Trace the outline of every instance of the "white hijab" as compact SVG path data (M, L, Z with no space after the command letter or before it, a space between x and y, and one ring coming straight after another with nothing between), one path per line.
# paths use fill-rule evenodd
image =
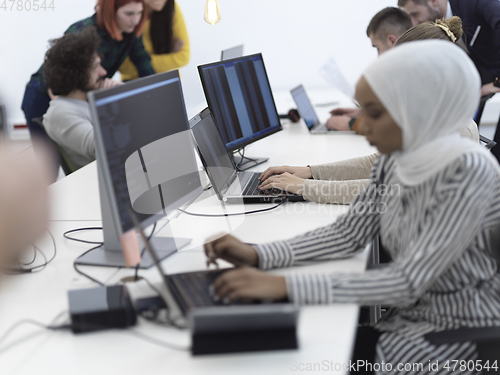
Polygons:
M459 136L458 131L467 127L479 103L481 81L476 68L464 51L449 41L433 40L425 40L406 43L385 53L365 71L364 76L371 88L402 131L403 141L402 150L394 153L397 166L396 170L401 182L407 185L417 185L434 175L463 154L476 151L486 154L484 148L470 140Z

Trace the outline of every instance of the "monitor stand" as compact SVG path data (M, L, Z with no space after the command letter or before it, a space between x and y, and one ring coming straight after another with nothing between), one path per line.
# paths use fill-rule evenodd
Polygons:
M234 164L239 171L241 171L249 169L257 165L267 162L269 158L252 158L244 156L244 150L242 155L237 152L239 151L235 151L232 156L233 158Z
M115 226L118 225L113 218L108 194L104 184L103 178L99 164L97 166L100 195L104 245L78 258L74 263L78 265L114 267L126 267L125 261L122 252L120 237L120 230ZM192 241L188 238L158 237L152 237L150 241L152 248L156 250L156 255L160 261L173 254ZM154 266L154 262L145 250L139 268L146 269ZM138 238L141 252L144 247L140 238Z

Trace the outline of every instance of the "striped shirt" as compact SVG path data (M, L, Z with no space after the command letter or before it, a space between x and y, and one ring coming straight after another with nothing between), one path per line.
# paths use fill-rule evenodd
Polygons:
M141 37L137 38L134 33L124 33L122 41L114 40L106 30L100 29L97 25L97 14L77 22L70 26L65 32L65 34L80 31L86 27L94 26L101 40L100 44L97 51L101 58L101 64L107 72L106 77L111 78L117 71L128 55L136 67L140 77L155 74L155 72L151 65L151 61L150 57L144 48ZM44 83L38 88L42 92L46 92L45 82L43 74L43 63L38 71L32 75L31 80Z
M391 313L375 326L383 332L377 345L377 362L383 361L387 363L422 362L427 366L429 360L477 359L474 344L433 347L422 338L424 334L433 331L463 327L500 326L500 275L497 262L490 254L489 235L491 228L500 229L500 178L489 161L479 154L469 153L459 158L428 180L418 186L403 186L395 173L395 162L391 156L383 155L374 164L367 189L355 199L348 213L341 217L334 223L288 240L258 246L259 266L264 269L300 265L310 261L329 260L349 257L363 250L366 244L378 235L394 261L382 269L367 270L364 274L334 274L294 275L286 277L289 299L299 304L356 303L363 305L384 305L393 307Z

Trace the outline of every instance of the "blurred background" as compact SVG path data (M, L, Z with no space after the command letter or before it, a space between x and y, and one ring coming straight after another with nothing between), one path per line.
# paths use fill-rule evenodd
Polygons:
M307 89L330 87L328 82L320 75L319 69L330 57L334 57L348 81L354 85L364 68L378 56L366 35L366 28L372 16L384 7L397 5L397 0L352 0L348 1L334 0L219 0L221 21L213 27L202 19L206 0L176 0L184 15L191 43L191 59L188 65L180 69L187 108L199 106L205 101L197 70L198 65L219 60L221 51L239 44L244 44L244 54L262 52L272 88L288 90L302 83ZM6 128L11 139L29 139L28 130L13 126L25 124L24 115L20 108L25 86L31 75L39 68L50 39L60 37L71 24L94 13L95 0L53 0L55 9L32 11L9 10L10 1L7 10L0 8L0 102L6 107L7 119ZM500 101L491 100L483 116L484 122L489 122L490 116L496 124L500 108ZM498 109L488 108L496 105Z

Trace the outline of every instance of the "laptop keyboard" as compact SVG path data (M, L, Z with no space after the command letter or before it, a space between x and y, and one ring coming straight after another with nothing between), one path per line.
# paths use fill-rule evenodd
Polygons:
M209 289L217 277L227 270L216 270L212 271L203 271L168 275L168 276L190 308L195 307L204 307L217 305L222 303L214 300L209 290Z
M247 185L243 191L242 194L243 196L268 195L279 195L284 193L282 190L274 188L270 189L262 190L258 189L261 183L258 179L260 175L259 173L255 173L250 179Z

